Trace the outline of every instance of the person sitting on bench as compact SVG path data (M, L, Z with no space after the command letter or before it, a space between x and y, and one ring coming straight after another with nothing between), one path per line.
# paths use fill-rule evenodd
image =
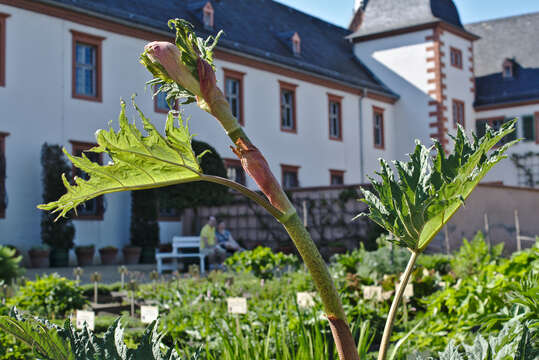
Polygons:
M227 251L222 248L216 243L216 228L215 230L216 222L216 217L210 216L206 225L202 229L200 235L200 251L207 256L209 264L219 265L224 259L226 252Z
M230 232L226 228L226 223L223 221L219 222L215 235L216 237L218 246L219 246L227 251L227 253L233 254L234 252L242 250L242 249L232 236Z

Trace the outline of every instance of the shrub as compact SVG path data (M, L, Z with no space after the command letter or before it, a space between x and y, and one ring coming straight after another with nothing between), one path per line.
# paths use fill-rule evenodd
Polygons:
M57 199L64 194L65 188L62 181L61 174L69 174L71 170L63 154L62 149L59 145L50 145L46 143L42 145L41 158L42 170L43 192L43 201L46 203ZM74 245L73 240L75 233L75 229L70 219L62 217L55 221L56 215L44 212L41 213L41 234L42 242L56 249L71 249Z
M202 206L214 206L226 203L229 198L229 193L227 188L221 185L207 182L193 182L170 186L165 188L159 189L159 200L161 208L174 209L181 211L188 208L196 208ZM202 141L192 140L192 146L194 153L198 156L206 152L200 159L200 165L204 174L227 178L227 173L223 161L218 152L210 145Z
M418 258L417 263L418 266L422 266L427 269L436 271L443 275L447 274L451 268L450 264L451 262L451 257L447 255L441 254L425 254Z
M484 238L482 233L479 231L469 243L465 237L461 246L451 261L451 267L457 277L462 278L481 272L486 266L500 257L503 249L503 243L498 244L490 249Z
M9 284L23 273L24 271L20 266L21 256L15 256L16 250L12 248L5 246L0 246L0 280L4 281L5 283Z
M156 194L156 190L151 189L149 190L131 191L131 195L132 203L130 233L130 240L132 245L149 248L156 248L159 243L159 225L157 221L158 215L158 203Z
M71 311L82 308L87 303L83 296L82 289L78 287L74 281L61 277L57 274L52 274L48 276L37 277L35 281L27 281L25 285L21 286L15 297L9 299L9 304L37 315L51 317L62 316Z
M286 255L280 252L274 253L269 247L258 247L253 250L249 251L238 252L226 260L225 263L231 270L238 272L252 272L257 278L271 279L278 272L282 272L288 267L297 267L298 263L298 259L293 255Z

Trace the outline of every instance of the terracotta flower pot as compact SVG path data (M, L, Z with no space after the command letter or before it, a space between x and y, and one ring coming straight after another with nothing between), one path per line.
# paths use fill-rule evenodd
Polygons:
M50 263L49 257L50 253L50 249L32 249L27 253L29 253L30 263L31 263L31 267L36 268L40 268L49 267Z
M123 252L124 262L126 264L132 265L133 264L138 264L139 262L140 257L142 249L139 247L131 246L127 246L123 248Z
M117 255L118 253L118 249L114 247L107 247L99 249L99 251L101 259L101 264L104 265L112 265L116 264Z
M75 252L77 257L77 261L79 266L88 266L93 264L94 254L95 256L95 248L92 246L83 246L75 248Z

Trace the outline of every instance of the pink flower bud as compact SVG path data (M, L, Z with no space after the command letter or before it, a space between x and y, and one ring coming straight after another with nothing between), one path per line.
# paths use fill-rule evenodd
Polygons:
M201 95L199 82L191 73L188 67L181 61L181 53L175 44L167 42L151 42L145 46L145 52L150 60L154 63L160 64L171 79L192 93L197 96Z

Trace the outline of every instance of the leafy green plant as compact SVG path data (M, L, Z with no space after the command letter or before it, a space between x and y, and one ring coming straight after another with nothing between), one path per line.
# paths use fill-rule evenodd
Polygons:
M86 328L79 331L75 330L69 320L66 320L62 328L49 322L35 318L24 317L15 311L11 316L0 316L0 329L10 333L33 348L36 354L46 360L87 360L104 359L127 360L181 360L173 348L163 351L162 339L163 335L158 332L156 321L149 325L144 334L139 345L136 349L128 349L123 340L123 330L118 319L109 328L102 338L95 335ZM192 360L198 357L193 355Z
M494 147L507 135L513 132L515 121L505 123L497 132L487 126L485 134L481 139L474 136L473 141L469 140L462 127L458 127L456 135L452 139L454 143L454 151L447 156L443 145L436 140L433 148L428 148L418 142L408 162L397 161L393 162L398 174L398 179L389 164L384 160L380 160L382 168L379 173L380 182L370 178L376 194L366 189L362 190L370 212L366 215L395 236L394 243L410 250L411 256L393 301L384 332L379 355L379 360L385 359L396 312L418 255L425 250L430 242L462 205L480 181L494 165L506 157L503 153L518 140L509 142L490 151ZM431 150L435 150L435 155L431 158Z
M286 255L280 252L274 253L270 248L259 246L253 250L247 251L237 252L225 261L225 265L234 271L239 272L252 272L256 277L266 279L271 279L276 273L284 271L288 267L293 269L297 268L298 262L297 258L293 255Z
M461 246L456 254L451 261L451 267L457 277L462 278L481 272L484 268L486 266L497 259L502 254L504 243L501 243L489 249L488 245L484 240L484 235L479 231L469 243L465 237Z
M27 281L24 285L20 287L16 295L8 300L8 304L41 316L50 316L48 317L62 316L71 311L80 309L87 303L82 293L82 289L78 287L74 281L61 277L55 273L47 276L37 277L35 281Z
M485 360L501 359L508 360L531 360L536 359L539 355L539 350L533 343L529 330L526 325L521 323L520 319L516 318L506 323L503 328L497 336L486 339L479 333L471 345L465 344L461 347L454 342L450 342L443 352L438 353L439 360L466 360L470 359ZM415 358L419 360L423 360L432 359L431 355L427 357L418 354Z
M16 279L24 273L24 270L20 267L20 263L22 259L22 256L16 256L16 249L5 246L0 245L0 280L7 284L10 284Z

